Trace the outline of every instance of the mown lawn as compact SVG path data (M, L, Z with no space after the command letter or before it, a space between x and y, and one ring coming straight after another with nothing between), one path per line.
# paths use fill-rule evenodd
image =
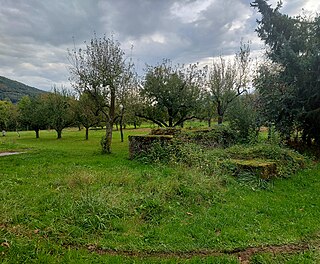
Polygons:
M269 188L261 189L240 183L229 175L220 176L208 175L181 165L146 164L128 159L127 135L146 133L146 130L125 130L125 142L121 143L118 132L114 132L113 151L112 155L101 155L99 143L103 131L90 131L89 140L84 141L84 132L70 129L63 131L62 140L57 140L55 131L41 131L39 139L35 139L34 132L21 132L20 138L16 133L8 132L6 137L0 138L0 152L9 151L22 151L26 153L0 158L0 258L3 263L100 263L239 263L237 252L254 247L290 245L301 245L301 250L294 250L286 252L258 252L251 257L252 263L320 263L320 195L320 165L315 165L287 179L275 179Z

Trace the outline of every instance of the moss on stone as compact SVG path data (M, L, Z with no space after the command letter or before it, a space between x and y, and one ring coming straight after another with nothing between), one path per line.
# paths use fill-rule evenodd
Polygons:
M260 160L253 159L247 160L233 159L232 158L231 163L235 164L237 169L236 174L237 175L241 173L243 171L248 171L258 175L263 179L269 179L276 176L277 174L277 168L276 163L272 161Z

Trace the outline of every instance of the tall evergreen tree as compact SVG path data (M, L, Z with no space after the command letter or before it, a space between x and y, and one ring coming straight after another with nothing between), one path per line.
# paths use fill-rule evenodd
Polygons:
M260 38L264 41L267 46L266 52L273 65L270 67L262 66L259 70L255 83L266 109L269 114L268 119L273 122L284 137L289 138L293 132L297 130L301 132L303 141L309 144L314 140L318 145L320 142L320 38L320 15L310 18L304 16L290 17L280 12L281 2L273 9L266 0L256 0L250 5L258 10L262 16L261 20L257 20L258 26L256 30Z

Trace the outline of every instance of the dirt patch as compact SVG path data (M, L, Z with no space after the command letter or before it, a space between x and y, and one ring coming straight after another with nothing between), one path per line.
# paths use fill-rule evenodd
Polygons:
M19 154L26 153L24 152L0 152L0 157L3 156L18 155Z
M238 249L221 251L207 250L194 251L184 252L158 252L150 251L152 252L132 251L122 250L102 249L94 245L87 245L87 249L88 251L103 255L105 254L115 256L115 255L120 256L134 257L145 258L151 257L156 258L176 258L189 259L193 257L199 257L222 256L233 256L237 257L240 263L245 264L249 263L252 256L256 254L266 253L279 254L292 254L305 251L315 247L320 249L320 244L315 245L313 244L312 246L307 243L302 243L298 244L289 244L285 245L253 247L245 249Z
M237 256L240 262L240 263L245 264L250 263L250 260L253 255L257 254L266 253L270 253L274 255L281 254L292 254L305 251L310 249L310 245L308 244L287 244L289 245L270 246L260 247L256 247L248 248L244 250L237 252L232 253Z

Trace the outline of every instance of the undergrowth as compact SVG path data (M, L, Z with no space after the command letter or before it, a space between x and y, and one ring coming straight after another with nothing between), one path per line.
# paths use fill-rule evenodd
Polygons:
M204 174L225 177L225 175L233 175L236 167L233 161L235 159L246 160L254 162L256 161L263 162L274 162L276 165L276 177L285 178L289 177L301 169L305 168L310 163L308 159L294 150L275 144L265 142L248 145L239 144L224 148L219 147L215 148L209 148L199 144L184 142L179 138L173 140L168 144L162 144L155 142L148 152L143 154L139 159L146 163L159 163L175 165L180 164L200 171ZM236 175L240 183L244 184L248 184L254 187L266 188L272 186L272 182L256 175L254 171L243 171Z

